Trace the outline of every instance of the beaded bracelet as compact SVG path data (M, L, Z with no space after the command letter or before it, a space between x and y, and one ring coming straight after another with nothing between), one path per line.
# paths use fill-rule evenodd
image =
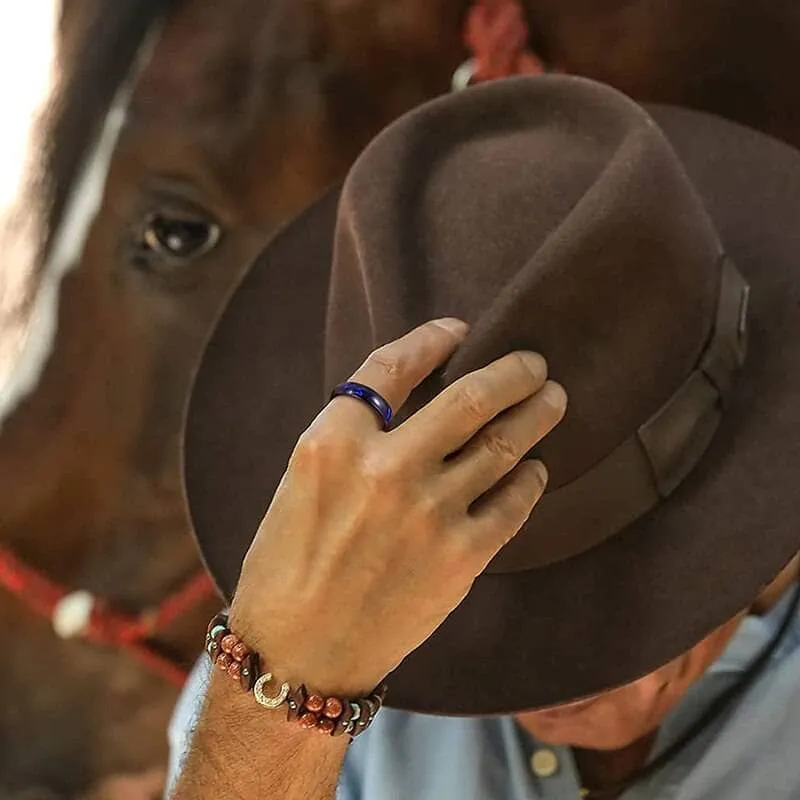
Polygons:
M287 682L281 683L276 694L267 694L268 687L277 682L271 672L261 672L259 655L250 649L229 628L227 614L221 613L213 618L208 627L205 646L206 651L213 664L239 683L244 692L253 694L256 701L266 709L275 710L287 705L287 721L297 723L302 727L335 737L345 735L354 737L364 732L372 723L382 706L386 691L385 685L377 689L368 697L353 700L327 697L308 691L303 684L293 690Z

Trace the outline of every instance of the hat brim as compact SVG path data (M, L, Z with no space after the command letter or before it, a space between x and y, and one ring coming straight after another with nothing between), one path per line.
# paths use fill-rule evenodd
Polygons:
M463 603L425 644L406 658L389 680L388 706L415 711L463 715L505 713L567 702L633 681L687 651L716 627L750 605L762 589L800 549L800 494L794 490L800 459L800 153L764 135L711 116L681 109L647 108L668 137L699 192L730 255L751 285L749 360L715 438L699 467L668 501L605 543L567 561L523 573L481 575ZM187 496L197 539L207 566L227 599L233 595L243 559L298 438L323 405L323 347L328 286L338 195L335 189L278 235L246 275L213 334L197 377L186 424L184 463Z

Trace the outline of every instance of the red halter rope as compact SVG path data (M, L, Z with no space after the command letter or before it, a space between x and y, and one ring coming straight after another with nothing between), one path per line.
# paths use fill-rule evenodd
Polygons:
M454 89L462 89L469 85L517 75L538 75L550 71L543 61L528 48L529 30L521 0L475 0L465 18L464 41L472 56L454 75L453 83Z
M171 659L156 651L147 641L215 592L212 582L205 572L198 574L177 591L162 601L157 608L135 616L114 610L106 602L87 593L72 591L50 580L35 570L23 564L0 544L0 585L24 602L33 612L51 621L58 633L58 616L68 610L69 603L81 598L87 614L84 620L78 619L75 630L59 634L67 638L75 637L97 645L116 648L128 652L139 662L175 686L182 687L187 677L187 671Z

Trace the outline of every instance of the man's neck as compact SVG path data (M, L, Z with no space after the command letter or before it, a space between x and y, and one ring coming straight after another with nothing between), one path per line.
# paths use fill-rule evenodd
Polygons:
M582 785L591 792L595 792L605 800L615 797L609 790L627 781L639 772L648 761L658 731L653 732L620 750L610 751L585 750L576 747L573 751L576 766L581 778Z
M592 790L589 796L604 800L613 800L619 793L615 795L611 789L628 781L646 765L658 733L657 729L625 747L614 751L601 750L573 749L577 769L585 788ZM773 609L800 578L800 556L798 554L762 592L749 610L750 615L764 615Z
M603 791L626 782L644 767L649 757L658 732L654 731L620 750L610 751L589 750L578 748L573 749L576 765L585 788L597 791L604 800L611 800L615 795ZM790 562L759 596L751 608L750 613L756 615L765 615L777 605L800 577L800 554Z

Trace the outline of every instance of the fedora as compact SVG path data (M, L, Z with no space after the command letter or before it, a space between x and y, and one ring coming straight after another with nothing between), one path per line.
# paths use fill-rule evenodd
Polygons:
M185 487L196 536L206 564L226 599L233 596L243 558L298 439L334 386L348 377L370 351L432 317L457 316L471 323L470 334L447 365L419 388L395 424L457 378L516 348L540 351L571 398L567 417L536 451L550 469L549 489L526 525L479 577L461 607L388 678L390 707L451 715L504 713L567 702L631 682L680 655L750 603L800 548L800 497L793 487L800 468L800 153L770 138L713 116L676 108L641 106L613 89L584 79L556 76L504 80L434 100L389 125L364 151L345 180L280 233L251 268L232 297L207 347L188 408L184 448Z

